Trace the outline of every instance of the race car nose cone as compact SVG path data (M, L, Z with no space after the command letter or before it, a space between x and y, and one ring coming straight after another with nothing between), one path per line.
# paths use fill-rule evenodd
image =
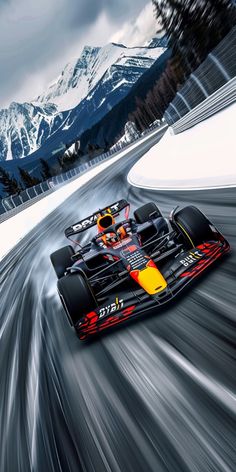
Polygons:
M152 263L152 266L146 266L146 268L139 270L131 271L130 274L136 281L149 295L153 295L162 291L167 287L167 283L160 271L156 268L154 263Z

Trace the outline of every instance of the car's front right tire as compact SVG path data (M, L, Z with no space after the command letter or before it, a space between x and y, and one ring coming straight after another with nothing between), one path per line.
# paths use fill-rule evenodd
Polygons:
M64 308L71 324L74 325L87 313L95 309L97 306L96 298L88 281L85 274L77 273L73 273L63 277L58 280L57 285L59 294Z
M137 223L140 224L150 221L151 217L151 215L154 215L155 213L155 218L158 217L162 217L162 215L159 209L154 202L148 202L140 207L134 211L134 217Z

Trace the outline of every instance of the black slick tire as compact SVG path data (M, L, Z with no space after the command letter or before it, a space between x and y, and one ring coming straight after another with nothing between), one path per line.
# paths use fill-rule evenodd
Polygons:
M155 213L155 217L161 217L162 215L160 211L154 202L149 202L140 207L136 210L134 212L134 217L137 223L140 224L144 223L150 220L150 215Z
M85 275L78 273L73 273L65 276L59 279L57 284L58 292L67 315L71 324L74 325L78 322L81 317L93 310L97 307L97 303L94 295Z
M72 262L71 258L74 253L73 247L69 245L64 247L63 247L56 251L50 255L51 262L58 278L59 279L64 276L65 272L68 267L72 266Z
M200 244L209 240L214 240L214 235L211 229L208 221L204 214L200 210L194 206L188 206L175 213L174 218L175 223L178 229L182 235L188 247L194 247Z

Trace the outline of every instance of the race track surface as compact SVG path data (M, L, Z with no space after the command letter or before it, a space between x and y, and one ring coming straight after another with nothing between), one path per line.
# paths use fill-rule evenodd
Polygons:
M236 408L235 385L235 352L236 288L235 277L236 221L236 189L184 192L153 192L130 188L125 178L131 166L145 150L145 145L142 150L134 152L107 169L75 193L28 235L1 263L0 288L1 293L0 324L0 472L7 472L76 472L80 471L97 472L163 472L232 472L236 470L235 433ZM163 310L144 315L137 320L110 331L88 343L81 343L69 325L56 293L56 280L48 255L67 242L63 236L63 229L89 213L120 198L130 199L133 209L146 201L154 200L166 216L174 206L192 203L200 207L224 234L233 250L177 300ZM83 244L88 235L84 234Z

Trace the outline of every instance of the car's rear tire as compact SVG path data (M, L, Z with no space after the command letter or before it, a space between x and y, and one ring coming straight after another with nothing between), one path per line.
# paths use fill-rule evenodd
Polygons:
M73 273L59 279L57 284L59 295L67 315L71 324L74 325L78 322L81 317L93 310L97 307L97 303L94 295L85 275L78 273Z
M162 217L162 215L160 211L154 202L149 202L140 207L136 210L134 212L134 217L137 223L140 224L144 223L150 220L150 215L154 213L155 213L155 217Z
M71 258L74 253L73 247L69 245L64 247L60 249L51 254L50 257L52 264L58 278L59 279L64 276L66 269L72 265L72 260Z
M177 212L174 216L174 220L188 247L194 247L208 240L214 240L214 235L210 227L207 219L203 213L199 209L194 206L187 206Z

